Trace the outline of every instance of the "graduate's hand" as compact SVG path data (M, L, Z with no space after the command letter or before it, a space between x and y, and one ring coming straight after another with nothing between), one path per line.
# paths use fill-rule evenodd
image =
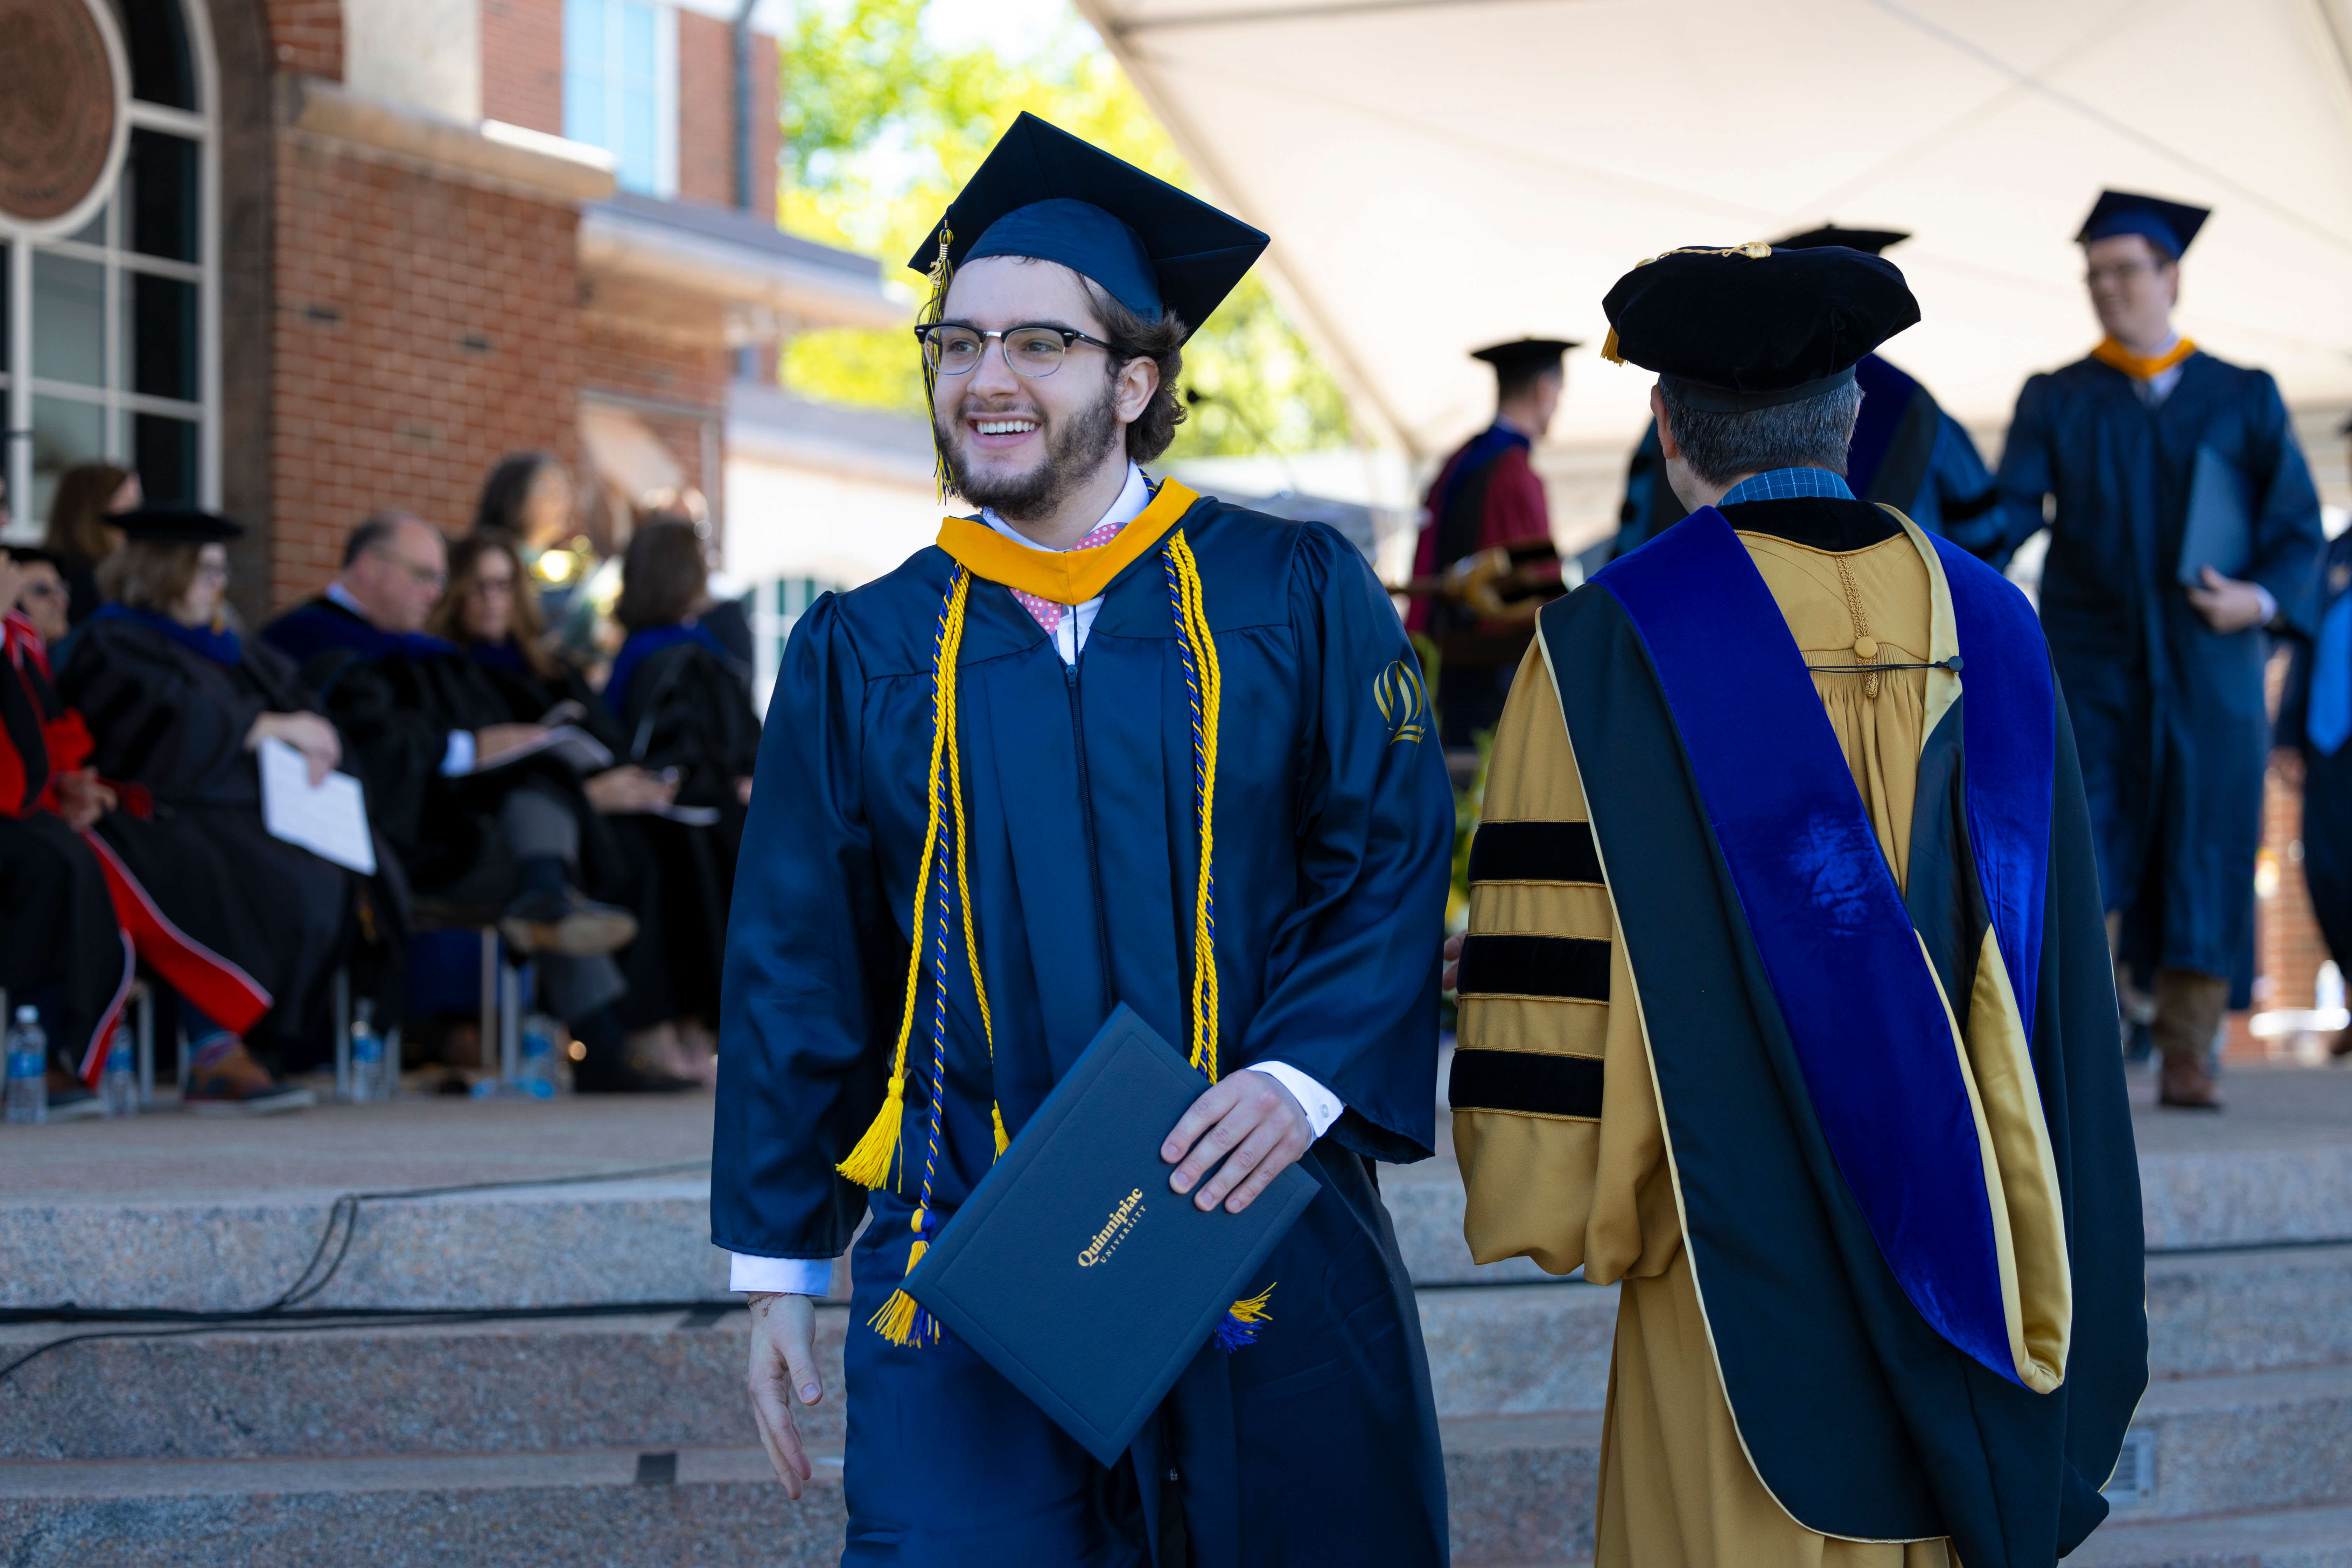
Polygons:
M1241 1213L1280 1173L1303 1156L1313 1142L1310 1125L1301 1105L1276 1078L1264 1072L1239 1070L1208 1089L1191 1107L1162 1144L1162 1160L1179 1165L1170 1180L1171 1190L1181 1194L1192 1189L1229 1150L1233 1152L1195 1196L1195 1205L1205 1213L1223 1203L1231 1213Z
M118 801L114 792L100 781L94 770L85 769L55 774L59 807L58 814L68 826L79 831L87 829L107 812L115 808Z
M2216 632L2226 634L2236 633L2261 625L2265 618L2263 593L2255 584L2224 577L2210 565L2200 568L2201 586L2187 589L2187 596Z
M751 1326L748 1386L756 1425L773 1469L791 1498L798 1500L813 1471L790 1407L793 1396L810 1406L821 1402L824 1390L814 1351L814 1316L811 1298L793 1294L754 1293L750 1297Z
M548 732L545 725L504 723L485 726L475 731L477 766L486 766L507 753L541 743Z
M1466 938L1466 932L1454 934L1445 941L1443 950L1444 965L1441 983L1443 991L1450 993L1456 991L1460 961Z

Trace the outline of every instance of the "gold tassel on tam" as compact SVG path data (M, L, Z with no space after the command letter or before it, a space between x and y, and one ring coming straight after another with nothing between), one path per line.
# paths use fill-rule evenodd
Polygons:
M1617 331L1613 326L1609 331L1601 350L1601 357L1606 362L1621 365L1625 363L1621 353Z

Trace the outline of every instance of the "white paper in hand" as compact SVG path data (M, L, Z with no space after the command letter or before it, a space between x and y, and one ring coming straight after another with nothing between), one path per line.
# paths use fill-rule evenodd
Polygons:
M257 750L265 826L271 835L364 875L374 874L376 866L361 787L353 776L331 771L317 787L310 784L308 762L298 750L274 738L264 738Z

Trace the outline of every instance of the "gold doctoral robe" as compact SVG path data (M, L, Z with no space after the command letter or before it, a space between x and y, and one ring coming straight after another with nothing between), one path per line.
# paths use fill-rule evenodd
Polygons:
M1688 1260L1633 977L1605 885L1507 881L1473 884L1470 931L1607 940L1611 943L1610 1000L1465 995L1460 1005L1458 1047L1600 1058L1604 1068L1598 1120L1483 1110L1454 1112L1454 1148L1467 1191L1465 1234L1478 1262L1526 1255L1556 1275L1582 1267L1590 1282L1622 1286L1601 1459L1595 1568L1952 1568L1948 1541L1859 1542L1822 1535L1797 1523L1759 1481L1727 1400ZM1940 572L1924 541L1907 532L1860 550L1834 553L1757 532L1738 534L1810 665L1852 665L1865 631L1882 664L1923 664L1951 652L1934 647ZM1929 671L1815 674L1814 683L1897 886L1905 882L1920 753L1929 725ZM1496 732L1482 814L1486 822L1588 822L1589 815L1553 679L1539 646L1523 660ZM1983 1098L1995 1139L2031 1134L2016 1119L2032 1115L1990 1091Z

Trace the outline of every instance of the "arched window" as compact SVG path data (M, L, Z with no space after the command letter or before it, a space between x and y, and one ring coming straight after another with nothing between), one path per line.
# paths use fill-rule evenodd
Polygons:
M152 500L216 505L219 487L218 424L216 95L205 7L180 0L100 0L121 44L120 117L129 128L120 165L74 209L87 215L71 228L16 218L0 203L0 389L6 415L5 474L16 539L38 535L58 473L77 463L102 459L137 469Z

